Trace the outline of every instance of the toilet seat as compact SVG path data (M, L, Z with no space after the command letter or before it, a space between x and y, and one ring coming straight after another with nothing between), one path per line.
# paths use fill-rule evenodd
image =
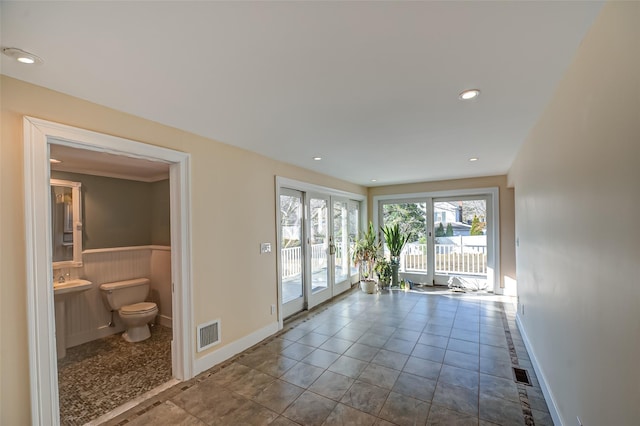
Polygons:
M157 310L157 304L150 302L140 302L142 303L137 303L130 305L123 306L119 311L120 315L138 315L153 312L151 311Z

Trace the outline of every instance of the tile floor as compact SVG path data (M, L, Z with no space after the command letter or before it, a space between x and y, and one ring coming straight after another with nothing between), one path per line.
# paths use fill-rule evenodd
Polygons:
M128 424L137 425L414 425L553 425L530 361L515 323L515 311L509 299L489 295L452 293L447 290L419 293L395 291L372 295L353 290L336 300L286 322L283 331L228 361L186 382L180 383L108 422L112 425ZM517 385L513 378L512 365L528 370L533 386Z
M171 380L171 352L172 329L157 325L151 328L151 338L135 344L128 343L121 338L121 334L116 334L67 349L67 356L58 362L58 374L61 424L67 426L82 425Z

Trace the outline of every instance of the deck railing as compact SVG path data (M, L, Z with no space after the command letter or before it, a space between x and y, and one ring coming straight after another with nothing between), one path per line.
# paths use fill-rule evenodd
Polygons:
M435 272L439 273L473 275L487 275L487 250L486 245L467 245L445 244L436 244L434 249L435 251ZM427 271L427 244L412 244L403 251L401 258L401 271L418 273Z
M487 245L469 244L435 244L435 273L442 273L487 276ZM412 243L407 245L401 256L400 268L401 272L427 273L427 244ZM282 279L292 278L301 274L302 270L302 252L300 246L281 249L282 269ZM327 247L323 244L313 244L311 248L311 260L313 269L317 270L327 266ZM341 245L336 245L336 261L338 265L343 265Z

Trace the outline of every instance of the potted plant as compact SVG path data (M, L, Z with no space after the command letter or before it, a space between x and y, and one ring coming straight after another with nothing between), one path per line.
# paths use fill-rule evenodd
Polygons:
M362 237L356 243L354 249L353 256L354 265L359 266L360 283L361 289L367 293L373 293L377 292L377 284L374 277L374 269L380 247L380 244L376 240L375 230L373 225L370 221L367 231L362 233Z
M411 237L411 234L405 234L401 231L398 223L383 227L382 231L384 235L385 241L389 250L391 258L392 282L392 286L397 287L399 283L398 271L401 252Z
M391 263L386 258L381 256L377 260L374 268L379 280L379 284L383 289L389 286L390 284L392 274Z

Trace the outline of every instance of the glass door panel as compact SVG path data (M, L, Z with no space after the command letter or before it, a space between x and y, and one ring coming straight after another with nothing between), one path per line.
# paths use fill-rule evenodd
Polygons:
M400 270L402 277L410 279L412 281L423 283L431 283L428 272L430 271L428 258L429 236L427 225L427 203L418 201L409 201L405 202L386 202L382 203L381 208L382 226L399 224L401 232L411 233L411 237L404 249L400 257ZM385 243L385 254L389 260L389 253Z
M311 254L310 259L310 271L311 295L328 290L329 276L328 254L329 242L329 202L328 198L313 196L309 198L309 246Z
M281 296L284 313L288 316L303 309L304 305L304 287L303 282L304 252L302 243L303 239L303 196L302 192L286 189L281 189L280 200L280 213L281 220L280 227L281 255Z
M454 282L469 288L482 289L487 288L487 223L491 223L487 219L487 197L460 197L458 198L434 199L433 205L434 217L434 256L435 284L448 284L452 277L458 278Z
M349 254L348 258L349 262L350 272L349 274L352 279L358 276L358 268L354 264L352 260L352 256L356 241L357 241L359 229L360 229L359 220L359 203L351 201L348 204L348 234Z
M333 207L333 225L332 246L330 251L333 253L334 279L334 286L344 286L349 280L350 273L349 258L349 245L348 216L347 201L332 199Z

